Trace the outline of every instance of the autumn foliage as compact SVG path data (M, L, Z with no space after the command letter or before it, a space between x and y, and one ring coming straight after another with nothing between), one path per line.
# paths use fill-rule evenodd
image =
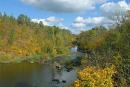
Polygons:
M69 49L71 46L71 42L73 41L73 37L70 31L64 29L60 29L60 28L55 26L49 27L50 26L45 26L41 23L32 23L28 17L24 15L20 15L17 19L11 16L7 16L5 13L4 15L0 15L0 62L6 63L7 62L19 62L25 60L33 61L43 60L47 60L53 57L60 55L68 55L69 53Z
M115 72L114 66L110 67L109 67L102 69L94 67L87 67L78 73L78 77L80 77L74 82L74 86L72 87L115 87L113 85L113 81L112 77Z

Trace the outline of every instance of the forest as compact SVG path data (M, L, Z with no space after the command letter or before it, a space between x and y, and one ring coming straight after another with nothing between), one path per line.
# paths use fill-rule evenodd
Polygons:
M22 14L17 17L19 18L15 18L12 16L8 16L5 14L0 14L0 61L1 63L20 62L26 60L26 61L35 62L47 60L51 58L52 57L60 56L61 55L65 55L69 54L69 48L71 47L71 43L73 40L73 36L70 31L63 29L58 28L60 27L52 26L45 26L41 23L43 22L37 23L31 22L30 18L25 15Z
M81 32L78 36L73 34L68 30L59 28L60 27L54 26L46 26L41 23L43 22L37 23L31 22L30 18L25 15L21 14L16 18L12 16L9 16L5 14L0 14L0 63L19 63L23 61L27 61L31 63L42 61L51 60L56 57L59 56L65 55L69 55L69 51L70 49L73 45L77 45L78 47L78 51L83 53L86 55L82 56L81 55L81 60L78 60L81 62L80 69L78 73L78 78L74 81L73 86L74 87L129 87L130 85L130 17L129 12L125 17L117 22L116 26L111 26L113 27L106 28L102 26L98 26L89 30Z

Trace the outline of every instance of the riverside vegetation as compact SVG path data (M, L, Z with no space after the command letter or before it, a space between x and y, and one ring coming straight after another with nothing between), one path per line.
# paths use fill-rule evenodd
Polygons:
M116 27L112 27L108 29L104 27L100 26L101 27L96 27L90 30L82 32L78 35L73 35L70 31L63 29L61 29L55 26L44 26L41 22L39 23L34 23L30 21L29 17L28 17L24 15L20 15L17 19L11 16L4 15L0 14L0 62L2 63L19 62L23 61L36 62L52 59L51 60L57 56L62 55L67 55L70 53L69 52L70 47L71 49L72 43L77 45L79 51L85 54L86 55L81 56L80 60L78 60L81 64L81 69L78 73L78 76L76 81L74 81L73 87L129 87L130 85L130 18L129 14L126 15L124 19L117 23ZM76 42L75 40L76 37Z
M85 55L82 59L81 62L84 69L79 72L78 74L78 78L74 83L74 87L130 87L130 13L128 12L125 16L120 17L116 17L121 19L116 20L118 21L116 27L114 27L114 26L108 29L104 28L106 27L99 26L101 27L96 27L90 30L79 33L81 34L77 36L77 43L80 51L85 53Z
M37 23L31 22L29 17L28 17L25 15L19 15L17 19L12 16L8 16L5 14L0 14L0 62L3 63L16 62L20 62L25 60L31 62L35 62L40 61L47 60L60 55L68 55L69 53L69 48L71 47L71 43L73 40L73 36L70 31L63 29L58 28L60 27L52 26L45 26L41 23L43 22Z

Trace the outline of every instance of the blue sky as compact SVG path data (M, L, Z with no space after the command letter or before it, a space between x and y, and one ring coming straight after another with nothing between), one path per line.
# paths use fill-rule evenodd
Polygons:
M68 28L70 30L74 33L78 33L81 31L83 31L95 26L101 25L105 25L105 26L111 23L114 23L113 20L112 20L107 17L108 13L110 15L115 15L112 13L119 10L124 12L130 9L130 0L74 0L76 1L72 0L0 0L0 12L4 12L8 14L8 15L12 15L16 17L21 14L24 14L28 16L35 22L44 21L42 22L46 24L44 25L56 25L62 27ZM102 21L106 20L105 21L105 22Z

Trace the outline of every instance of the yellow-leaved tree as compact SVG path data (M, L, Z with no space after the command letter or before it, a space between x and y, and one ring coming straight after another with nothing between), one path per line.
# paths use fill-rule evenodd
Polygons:
M104 68L104 69L93 67L88 67L84 69L78 73L78 78L74 83L73 87L115 87L113 85L113 81L112 76L114 75L115 71L114 66L112 66L110 67Z

